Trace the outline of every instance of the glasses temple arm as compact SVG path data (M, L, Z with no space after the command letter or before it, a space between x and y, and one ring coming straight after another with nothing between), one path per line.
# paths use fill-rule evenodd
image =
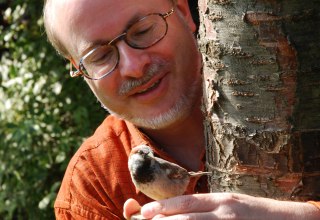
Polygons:
M73 65L71 61L70 62L70 72L69 73L72 78L77 77L83 74L80 70L73 71Z
M172 9L168 12L164 14L163 13L163 18L166 18L173 14L175 10L174 8L170 8Z

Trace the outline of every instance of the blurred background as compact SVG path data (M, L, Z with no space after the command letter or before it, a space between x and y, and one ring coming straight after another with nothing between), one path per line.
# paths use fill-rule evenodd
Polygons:
M0 220L23 219L54 219L53 204L67 165L70 159L85 138L91 135L107 114L100 106L82 78L70 79L68 70L69 66L67 61L58 56L47 40L43 26L42 13L43 1L35 0L0 0L0 216ZM198 23L197 1L189 0L196 23Z
M58 56L46 39L43 26L42 13L43 1L35 0L0 0L0 149L0 219L54 219L53 204L58 189L68 162L83 140L94 132L94 130L106 115L106 113L89 90L83 79L70 79L68 72L67 62Z

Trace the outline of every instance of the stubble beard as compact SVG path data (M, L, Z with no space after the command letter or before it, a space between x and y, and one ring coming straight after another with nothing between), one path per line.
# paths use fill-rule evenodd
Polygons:
M107 110L111 114L117 117L130 122L136 126L140 128L151 129L162 129L168 127L178 121L182 120L190 115L194 108L200 108L200 106L195 106L199 103L198 98L199 92L195 92L199 90L199 85L195 82L188 94L181 94L175 104L169 109L165 112L163 112L155 116L149 118L141 116L130 116L126 114L119 114L111 110L102 104L102 107Z

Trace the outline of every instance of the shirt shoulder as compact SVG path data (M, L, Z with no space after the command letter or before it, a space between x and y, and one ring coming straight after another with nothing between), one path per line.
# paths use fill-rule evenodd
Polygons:
M65 216L72 216L76 219L80 219L79 215L90 219L118 219L122 218L122 210L123 204L127 199L136 197L136 191L131 179L127 164L129 154L132 147L146 142L143 136L130 124L113 116L108 116L91 137L86 140L80 147L69 163L58 194L55 204L55 211L57 219L70 219ZM141 202L145 202L143 196Z

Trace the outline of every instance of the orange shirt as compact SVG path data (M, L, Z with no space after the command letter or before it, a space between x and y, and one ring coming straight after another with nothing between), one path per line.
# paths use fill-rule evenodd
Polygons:
M120 120L113 116L108 116L95 132L94 135L85 141L73 157L70 162L67 169L54 206L56 218L60 220L69 219L123 219L123 205L126 200L130 198L136 199L140 204L144 204L152 200L136 190L131 180L130 174L128 170L128 156L132 148L141 144L146 144L153 148L155 154L167 160L177 163L164 152L156 148L154 144L142 133L130 123ZM207 192L207 187L204 178L191 180L186 193L187 194L202 192ZM202 163L201 171L204 169L204 163Z
M155 154L166 160L177 163L177 162L164 152L155 147L151 140L130 123L120 120L113 116L108 116L95 132L94 135L85 141L73 157L70 162L67 169L54 206L56 218L60 220L75 219L79 220L83 219L100 220L123 219L123 205L126 200L130 198L136 199L141 204L153 201L138 191L137 193L130 176L127 163L129 154L132 148L141 144L147 144L154 150ZM186 194L191 194L199 192L208 192L208 188L206 182L206 177L200 178L193 178L188 187ZM320 202L309 202L319 207L320 207ZM204 169L204 163L202 163L200 171Z

